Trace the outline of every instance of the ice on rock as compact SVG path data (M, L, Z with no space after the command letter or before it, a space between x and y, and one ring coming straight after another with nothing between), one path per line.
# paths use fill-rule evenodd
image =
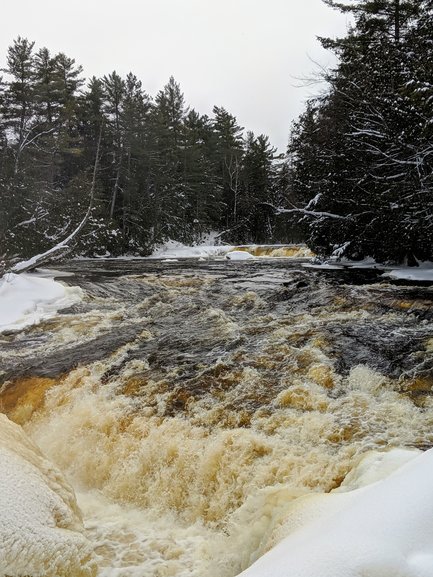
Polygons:
M27 437L21 427L13 423L4 415L0 415L0 575L11 577L93 577L97 574L91 545L84 535L81 518L73 491L60 473L41 453L38 449Z

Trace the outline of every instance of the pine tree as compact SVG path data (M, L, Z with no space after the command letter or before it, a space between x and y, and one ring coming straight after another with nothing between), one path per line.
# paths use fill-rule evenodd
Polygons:
M190 110L186 116L184 122L185 148L184 177L184 183L187 196L187 210L185 216L185 222L186 226L185 235L190 237L190 241L198 241L206 233L218 228L221 208L221 191L218 185L218 177L213 159L214 145L214 137L212 123L207 116L201 116L194 110Z
M221 225L229 231L236 228L239 224L239 205L240 184L242 160L244 152L243 128L239 126L235 117L228 112L222 107L213 107L214 119L213 126L216 138L216 149L215 158L222 188L222 200L224 204L224 216Z
M14 173L18 173L20 160L25 149L36 135L32 134L33 124L34 102L35 98L34 91L35 80L33 47L35 43L19 37L8 50L7 61L7 67L3 70L7 75L2 99L3 103L2 114L4 127L11 131L13 142L12 150L15 158Z
M124 159L124 153L121 126L121 116L125 91L125 81L114 71L103 79L103 84L105 100L104 105L104 110L106 118L106 131L111 140L112 170L111 178L112 182L112 188L109 203L109 216L112 221L117 213L120 193L122 171Z
M74 230L88 209L89 190L92 190L92 208L85 228L81 230L77 250L88 255L103 254L148 253L154 244L170 238L188 243L198 241L209 231L226 228L226 239L245 241L250 238L264 239L275 233L269 214L264 218L264 205L273 201L277 189L273 151L266 137L252 137L247 154L242 129L232 114L215 106L213 119L187 108L179 85L172 77L152 102L139 81L131 72L124 79L114 72L100 79L94 77L84 86L81 67L65 54L52 54L46 47L35 51L33 42L19 37L9 49L4 75L0 80L0 191L2 206L0 213L0 239L3 252L27 257L45 250ZM96 155L98 170L93 181Z
M184 184L184 164L185 160L184 133L184 127L183 123L186 112L183 94L178 83L171 77L162 90L158 92L151 113L151 140L150 149L151 196L154 208L154 238L156 242L169 238L178 238L182 241L182 221L188 208L188 202Z
M150 135L150 122L149 117L151 105L149 96L142 90L142 83L130 72L126 78L121 124L125 162L124 177L122 187L122 220L121 225L123 241L123 250L132 250L149 243L149 230L151 226L150 216L152 212L147 190L149 167L149 158L147 152Z
M246 144L242 170L242 192L239 204L241 219L245 221L245 230L243 234L243 239L255 242L266 242L273 237L273 210L267 205L272 203L276 177L274 164L276 149L270 145L268 137L260 135L256 138L252 132L247 132Z

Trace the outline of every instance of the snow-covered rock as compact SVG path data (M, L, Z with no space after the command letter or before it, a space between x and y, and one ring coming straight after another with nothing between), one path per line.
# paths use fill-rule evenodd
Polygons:
M17 330L39 322L56 314L59 309L67 307L79 301L82 295L81 289L77 287L68 287L50 278L41 278L33 273L25 273L19 274L9 273L0 278L0 333L6 330Z
M242 577L431 577L433 573L433 449L421 454L404 451L390 456L382 465L376 468L371 460L360 467L358 474L354 474L346 482L345 492L309 495L295 500L289 514L274 541L284 538L250 567L241 573ZM363 482L374 481L394 470L388 477L359 488ZM373 467L372 475L367 473Z
M80 515L73 491L58 470L45 459L38 449L26 436L21 427L12 423L4 414L0 415L0 576L19 577L26 575L34 577L95 577L96 567L93 557L92 547L83 534L83 528Z
M226 259L236 261L242 261L255 259L255 257L250 253L246 251L240 251L235 250L228 252L226 255Z

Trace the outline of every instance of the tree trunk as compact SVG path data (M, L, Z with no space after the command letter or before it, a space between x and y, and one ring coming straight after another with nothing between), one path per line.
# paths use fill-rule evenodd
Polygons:
M400 40L400 0L395 0L395 42L398 44Z

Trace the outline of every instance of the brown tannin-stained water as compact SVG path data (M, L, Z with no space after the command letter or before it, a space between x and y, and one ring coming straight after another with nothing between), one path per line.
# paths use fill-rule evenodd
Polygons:
M30 436L67 477L76 490L89 539L95 544L100 577L234 577L264 552L293 498L306 492L326 492L338 486L362 453L372 449L433 446L433 289L426 285L392 284L380 277L380 271L303 269L300 260L266 258L243 262L209 261L75 261L61 267L75 275L62 281L83 288L85 300L53 319L15 333L1 334L0 408Z

